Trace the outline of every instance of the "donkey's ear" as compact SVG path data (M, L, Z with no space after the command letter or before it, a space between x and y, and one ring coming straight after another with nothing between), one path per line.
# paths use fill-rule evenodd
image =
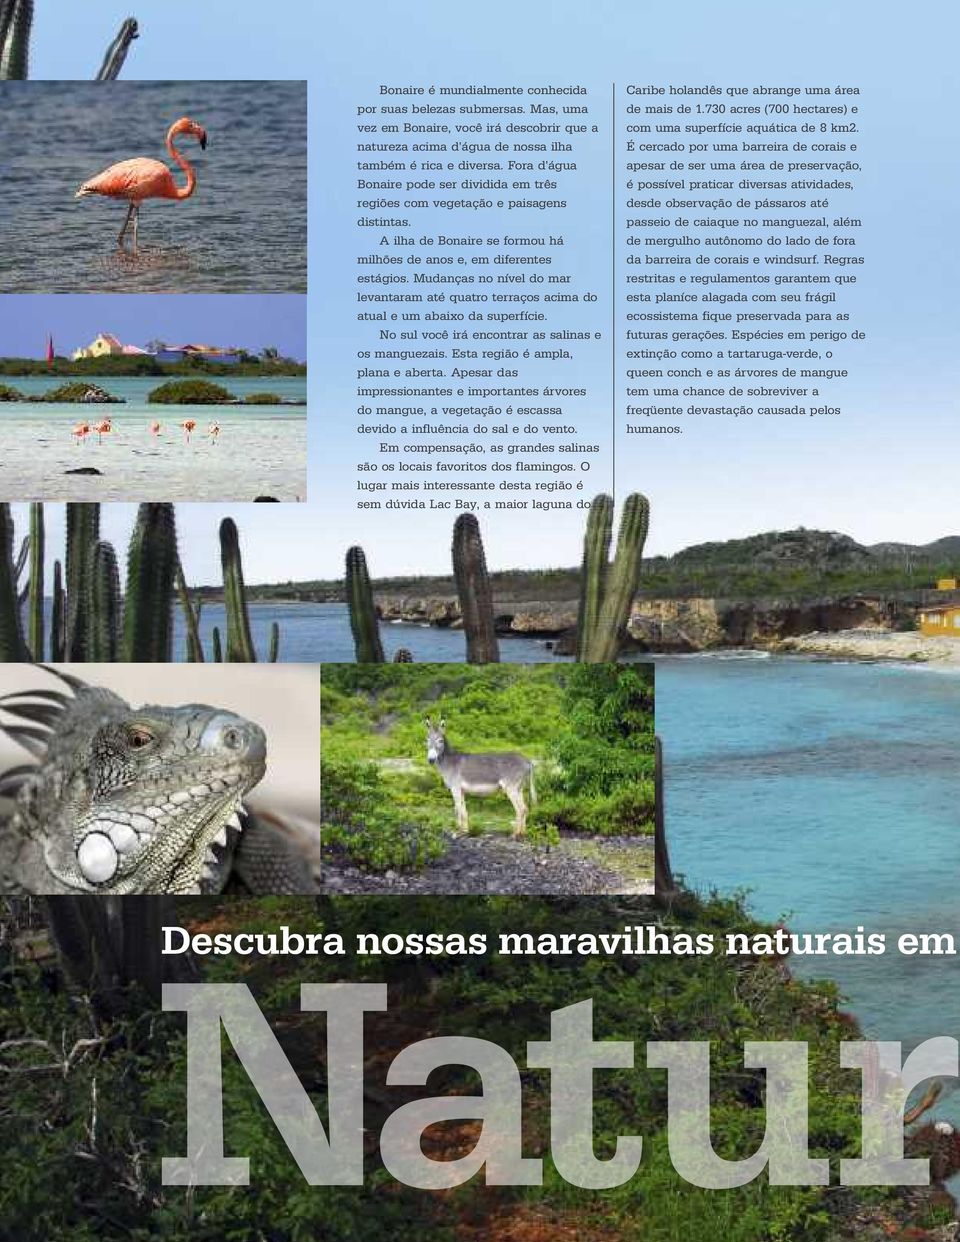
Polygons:
M433 727L431 721L429 717L424 717L423 722L428 729Z
M441 730L445 728L446 723L445 718L441 717L438 726Z

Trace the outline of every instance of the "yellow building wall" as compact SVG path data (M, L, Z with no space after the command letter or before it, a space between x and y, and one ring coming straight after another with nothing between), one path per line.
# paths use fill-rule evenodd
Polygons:
M960 638L960 607L939 612L925 613L921 612L919 626L921 633L931 636L944 636Z

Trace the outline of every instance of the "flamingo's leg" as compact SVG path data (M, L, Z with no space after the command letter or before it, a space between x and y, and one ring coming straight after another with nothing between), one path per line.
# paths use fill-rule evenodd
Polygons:
M133 204L133 250L134 254L138 253L138 232L139 210L139 204Z
M131 202L128 207L124 222L117 239L118 247L123 248L124 239L132 218L136 209L136 205Z

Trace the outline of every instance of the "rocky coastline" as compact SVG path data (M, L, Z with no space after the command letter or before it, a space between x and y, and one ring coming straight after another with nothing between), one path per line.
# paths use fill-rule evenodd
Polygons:
M864 595L793 600L772 598L746 601L702 597L661 599L640 597L635 601L628 627L627 649L666 653L688 653L733 648L792 649L788 645L807 636L840 633L848 635L861 631L890 634L908 622L913 611L889 600ZM548 641L559 654L568 654L574 645L578 600L520 601L494 597L497 632L502 636L538 637ZM375 592L375 601L381 620L459 629L461 622L459 603L455 595L395 595Z

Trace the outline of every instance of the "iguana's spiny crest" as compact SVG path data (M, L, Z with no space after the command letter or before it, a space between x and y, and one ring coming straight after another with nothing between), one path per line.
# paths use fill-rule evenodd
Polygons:
M0 697L0 710L18 721L0 726L12 739L27 748L38 763L9 770L0 780L0 793L14 796L16 809L7 829L25 838L18 859L26 891L119 894L219 891L235 833L241 831L242 798L265 774L266 742L262 728L238 715L207 705L131 707L115 693L88 684L51 668L73 694L50 690L27 691ZM33 875L41 867L46 870L50 887Z

